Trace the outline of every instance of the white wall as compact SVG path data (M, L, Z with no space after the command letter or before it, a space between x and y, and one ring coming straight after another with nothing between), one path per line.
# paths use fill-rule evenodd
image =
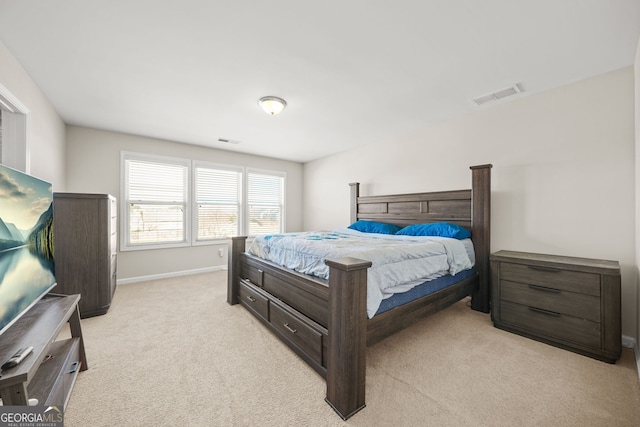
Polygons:
M635 59L634 70L635 92L635 166L636 168L635 183L636 208L635 213L636 228L635 235L636 239L635 243L636 273L636 281L637 303L638 311L636 314L636 322L637 326L635 338L637 344L640 344L640 284L638 280L640 273L638 266L640 266L640 39L639 41ZM636 354L637 359L640 363L640 354Z
M633 67L623 69L539 94L524 97L478 111L465 117L426 127L396 139L349 151L305 164L304 209L304 229L319 229L346 226L349 220L348 182L361 181L363 195L470 188L470 165L492 163L492 251L504 249L618 260L622 266L623 334L636 337L637 317L636 260L635 256L634 99Z
M28 162L30 166L29 173L41 179L51 182L55 191L65 191L65 124L49 102L27 73L4 44L0 41L0 83L14 97L30 111L27 117L27 138L29 157Z
M242 154L144 137L72 126L67 126L67 187L69 192L109 193L120 199L120 151L128 151L192 159L272 170L283 171L287 173L286 190L286 231L300 231L302 224L302 167L300 163ZM118 278L119 282L175 273L226 266L226 243L221 245L211 245L181 248L118 252ZM218 248L224 248L225 255L222 259L218 254Z

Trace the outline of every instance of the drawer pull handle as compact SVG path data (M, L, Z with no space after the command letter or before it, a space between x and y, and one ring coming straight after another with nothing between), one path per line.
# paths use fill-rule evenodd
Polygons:
M545 272L556 273L560 273L562 270L554 268L538 266L531 265L527 265L528 268L531 269Z
M554 293L560 293L561 291L560 289L550 288L542 286L534 285L530 284L527 286L531 289L545 292Z
M246 297L249 301L253 303L254 302L256 302L256 299L253 297L249 295L249 296Z
M292 333L294 334L297 333L297 330L293 328L288 324L290 323L284 323L284 327Z
M79 364L79 362L77 361L72 364L72 367L70 371L68 371L68 374L71 374L76 372Z
M555 317L561 317L561 314L559 313L554 312L538 308L529 306L529 310L542 314L543 314Z

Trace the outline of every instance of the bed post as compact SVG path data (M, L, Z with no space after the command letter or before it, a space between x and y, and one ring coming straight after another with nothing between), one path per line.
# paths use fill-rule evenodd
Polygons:
M367 270L373 263L355 258L343 258L335 261L328 260L324 261L329 267L329 303L327 371L326 380L327 388L326 401L345 421L365 406L366 346L367 325L366 304L367 280Z
M488 313L490 310L490 287L489 268L490 244L490 222L491 188L491 164L471 166L472 174L472 233L474 246L476 254L476 262L475 267L479 277L479 289L473 292L472 297L472 309Z
M237 304L238 300L238 285L240 269L240 263L241 255L245 250L247 236L243 236L231 237L231 242L229 246L228 257L228 278L227 303L231 305Z
M359 196L359 185L358 181L353 183L349 183L350 189L350 224L351 224L357 221L357 215L358 211L357 204L357 200Z

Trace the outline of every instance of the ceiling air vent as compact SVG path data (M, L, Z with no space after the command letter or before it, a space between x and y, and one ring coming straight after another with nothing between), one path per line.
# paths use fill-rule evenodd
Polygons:
M239 144L242 142L238 140L237 140L222 138L218 138L218 142L233 144Z
M522 90L519 85L520 84L516 84L511 86L494 92L474 99L473 100L474 103L479 106L484 104L502 99L511 96L515 95L522 92Z

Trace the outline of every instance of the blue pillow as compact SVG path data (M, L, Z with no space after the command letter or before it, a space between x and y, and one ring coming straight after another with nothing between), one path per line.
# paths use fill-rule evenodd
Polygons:
M356 230L362 232L370 233L387 234L393 235L397 233L401 228L398 226L391 224L377 222L364 220L358 220L349 226L348 228Z
M414 224L403 228L396 233L398 235L421 236L436 236L460 239L471 238L471 232L468 230L458 225L445 222L440 222L438 223Z

